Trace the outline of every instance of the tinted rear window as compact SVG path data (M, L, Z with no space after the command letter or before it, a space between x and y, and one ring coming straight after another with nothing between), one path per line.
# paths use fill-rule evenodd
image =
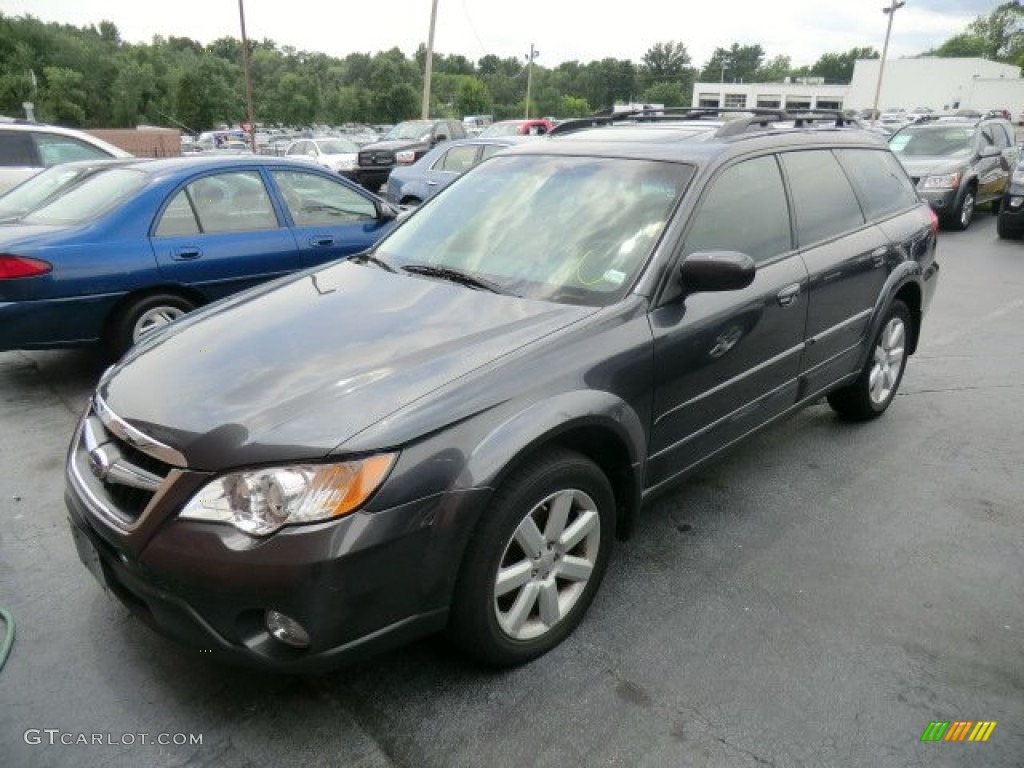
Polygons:
M872 219L880 219L917 205L919 200L912 183L896 158L887 152L867 149L843 149L836 152L837 157L851 180L865 213Z

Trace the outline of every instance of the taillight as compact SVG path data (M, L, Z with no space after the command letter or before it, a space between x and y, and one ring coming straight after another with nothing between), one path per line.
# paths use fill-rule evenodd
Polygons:
M933 234L937 234L939 229L939 219L937 215L930 206L926 209L930 219L930 229Z
M10 279L36 276L52 272L52 265L44 261L31 258L0 254L0 279Z

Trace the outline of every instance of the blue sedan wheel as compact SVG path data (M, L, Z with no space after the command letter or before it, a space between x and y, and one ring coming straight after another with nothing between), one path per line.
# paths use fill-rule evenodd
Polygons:
M146 334L163 327L185 315L197 306L193 302L180 295L169 293L159 293L141 297L125 305L118 313L111 327L109 342L111 352L119 357Z

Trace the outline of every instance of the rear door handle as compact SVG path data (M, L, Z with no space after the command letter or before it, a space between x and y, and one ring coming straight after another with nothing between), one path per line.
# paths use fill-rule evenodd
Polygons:
M183 261L199 259L203 253L200 248L193 246L186 246L175 249L172 254L172 258L175 260L183 260Z
M800 284L793 284L781 289L777 295L777 300L780 306L787 307L795 303L799 296L800 292Z
M334 238L330 236L318 236L310 238L310 245L314 247L327 247L334 244Z
M426 186L437 186L439 182L435 181L429 181L430 180L426 181Z

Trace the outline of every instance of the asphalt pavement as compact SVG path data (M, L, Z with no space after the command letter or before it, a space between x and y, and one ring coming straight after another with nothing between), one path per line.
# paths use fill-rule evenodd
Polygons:
M554 652L522 668L501 672L484 671L431 639L327 676L296 678L220 666L153 633L106 594L78 560L64 519L62 463L72 429L104 362L89 352L0 353L0 602L16 619L17 638L0 678L0 766L333 766L435 768L466 766L866 766L1023 766L1024 751L1024 243L998 241L993 216L983 213L966 233L943 232L939 242L940 282L917 355L911 358L899 396L883 419L859 426L838 422L826 405L816 405L753 439L646 509L635 537L617 548L603 587L580 629ZM921 741L931 721L997 722L986 743Z

